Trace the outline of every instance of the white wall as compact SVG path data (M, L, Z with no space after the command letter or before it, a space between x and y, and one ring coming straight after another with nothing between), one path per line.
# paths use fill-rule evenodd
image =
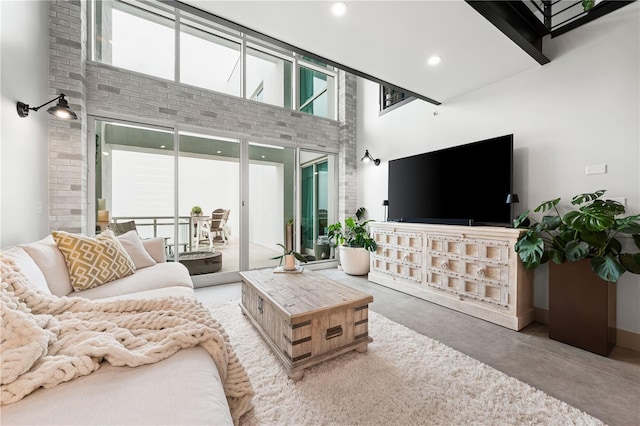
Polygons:
M366 206L372 219L382 220L384 212L381 201L386 198L388 160L510 133L514 133L514 188L520 199L515 214L537 207L541 202L560 196L567 205L573 195L606 188L608 197L626 197L628 214L638 214L640 210L640 42L639 25L640 3L635 3L554 39L545 40L545 52L551 59L550 63L436 106L420 101L415 101L378 117L378 86L362 79L358 81L358 152L361 156L366 148L383 163L379 166L358 164L358 205ZM618 283L617 327L640 334L640 276L626 273ZM547 267L536 270L535 305L547 309ZM607 164L607 174L586 176L585 165Z
M45 108L37 112L31 111L29 117L21 118L16 113L16 102L21 101L33 107L38 106L54 97L48 94L48 66L49 46L48 23L48 1L1 1L0 6L1 59L0 156L0 189L1 193L0 218L0 248L28 241L34 241L43 237L48 233L48 198L47 121L49 116Z

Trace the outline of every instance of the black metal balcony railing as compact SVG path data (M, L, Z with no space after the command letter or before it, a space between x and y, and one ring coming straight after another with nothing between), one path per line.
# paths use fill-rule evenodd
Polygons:
M577 0L527 0L527 5L541 22L543 22L552 37L558 36L586 23L620 8L635 1L635 0L623 1L625 0L593 0L589 1Z

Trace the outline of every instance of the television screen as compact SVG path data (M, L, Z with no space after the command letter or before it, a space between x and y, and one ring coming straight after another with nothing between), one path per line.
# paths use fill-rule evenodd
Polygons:
M503 136L389 161L388 196L388 221L475 225L491 225L508 226L512 223L511 208L506 202L507 195L512 192L513 158L513 134Z

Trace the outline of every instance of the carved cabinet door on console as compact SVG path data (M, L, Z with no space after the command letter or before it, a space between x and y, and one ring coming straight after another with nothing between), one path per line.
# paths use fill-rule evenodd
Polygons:
M498 240L463 238L457 235L451 235L429 234L426 247L427 259L427 271L426 284L454 294L504 306L508 306L509 286L509 267L508 262L509 248L508 241Z
M372 262L371 269L380 273L417 282L422 282L424 278L423 271L424 256L423 249L423 236L421 233L401 232L390 232L381 230L379 231L374 231L373 235L378 247L376 252L372 257Z
M513 247L520 235L521 230L499 227L476 227L385 222L372 222L369 227L379 247L371 258L371 268L369 280L518 331L534 319L531 271L525 270Z

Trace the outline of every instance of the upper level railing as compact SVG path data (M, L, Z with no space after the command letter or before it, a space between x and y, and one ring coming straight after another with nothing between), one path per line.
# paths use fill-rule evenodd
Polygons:
M628 4L633 3L634 0L627 1L619 0L529 0L525 2L535 15L542 22L553 37L560 35Z

